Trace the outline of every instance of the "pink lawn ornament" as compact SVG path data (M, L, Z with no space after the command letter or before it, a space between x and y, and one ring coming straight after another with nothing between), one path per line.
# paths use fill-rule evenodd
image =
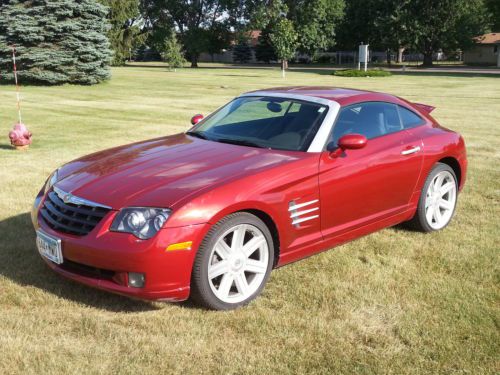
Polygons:
M9 133L9 137L12 145L17 149L24 149L28 148L32 141L32 134L23 123L17 123Z

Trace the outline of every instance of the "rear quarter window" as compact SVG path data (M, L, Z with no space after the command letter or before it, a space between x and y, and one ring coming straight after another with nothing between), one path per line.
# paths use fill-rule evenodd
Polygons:
M424 124L425 123L424 119L412 111L407 109L407 108L400 106L398 106L398 108L402 123L404 128L407 129L413 128Z

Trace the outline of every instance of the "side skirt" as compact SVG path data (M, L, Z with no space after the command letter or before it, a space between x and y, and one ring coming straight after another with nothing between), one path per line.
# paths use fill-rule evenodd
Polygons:
M414 207L403 212L366 225L341 234L330 239L321 241L309 246L281 254L277 267L279 267L305 258L333 248L382 229L396 225L408 220L413 216L416 208Z

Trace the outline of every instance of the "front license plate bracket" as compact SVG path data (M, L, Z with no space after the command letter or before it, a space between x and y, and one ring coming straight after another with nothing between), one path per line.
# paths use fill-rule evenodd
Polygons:
M61 239L51 236L40 230L36 231L36 242L39 253L45 258L56 264L62 264L63 262L62 248L61 243Z

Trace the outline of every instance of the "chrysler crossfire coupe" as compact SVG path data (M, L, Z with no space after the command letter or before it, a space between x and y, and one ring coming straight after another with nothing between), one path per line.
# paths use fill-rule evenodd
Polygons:
M458 195L465 183L467 163L464 142L460 135L439 125L430 114L434 107L407 101L388 94L329 87L286 87L244 93L205 118L201 115L193 116L191 129L183 133L140 142L95 153L68 163L53 172L36 198L32 212L38 250L48 265L62 276L93 287L140 299L167 301L193 300L207 308L224 310L243 306L260 294L273 269L381 229L405 222L424 233L439 230L448 225L454 213Z

